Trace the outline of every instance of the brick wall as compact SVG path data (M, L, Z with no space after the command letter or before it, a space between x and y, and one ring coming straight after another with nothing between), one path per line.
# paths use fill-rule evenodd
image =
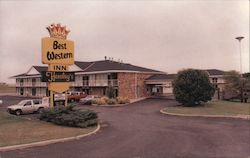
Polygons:
M145 97L149 95L148 91L147 93L147 88L145 84L145 79L151 76L152 74L133 73L118 73L118 95L123 97L127 97L131 99L142 97Z

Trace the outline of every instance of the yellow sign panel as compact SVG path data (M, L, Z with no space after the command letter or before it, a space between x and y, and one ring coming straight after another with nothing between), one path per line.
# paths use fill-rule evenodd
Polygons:
M60 72L64 72L69 70L69 66L67 65L63 65L55 64L57 65L53 64L50 64L48 67L48 71L55 71Z
M61 93L67 91L69 89L70 85L70 83L66 82L50 82L48 85L48 89L51 91L58 92L56 93ZM53 71L64 72L68 71L69 67L68 65L58 65L50 64L48 67L48 71Z
M42 63L45 64L54 64L69 65L73 65L74 63L74 43L73 41L55 38L45 37L46 38L42 38Z
M68 90L70 86L70 83L68 82L52 82L48 84L48 88L51 92L52 91L59 93L62 93Z

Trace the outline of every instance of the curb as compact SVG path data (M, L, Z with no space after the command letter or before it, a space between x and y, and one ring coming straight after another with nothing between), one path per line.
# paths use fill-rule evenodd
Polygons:
M72 137L63 138L48 140L37 142L26 144L14 145L12 146L0 147L0 152L13 150L29 148L30 147L34 147L43 146L56 143L69 141L74 140L78 140L84 137L89 136L96 133L100 130L100 124L98 124L96 129L93 131L89 133L85 134Z
M94 104L91 106L100 107L122 107L127 105L131 103L127 103L125 104L119 104L107 105L109 104L105 105L100 105Z
M200 115L184 114L179 114L171 113L163 111L163 108L162 110L161 108L160 113L173 116L177 116L188 117L197 117L212 118L230 118L237 119L250 120L250 115L237 116L227 115L229 116L223 115Z

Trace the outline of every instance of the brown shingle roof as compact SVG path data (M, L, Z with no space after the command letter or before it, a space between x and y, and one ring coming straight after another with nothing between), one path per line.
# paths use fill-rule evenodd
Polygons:
M75 61L75 65L76 65L82 70L79 72L86 72L105 71L115 70L119 71L129 71L146 72L159 73L163 73L163 72L138 66L126 63L120 63L115 61L105 60L100 60L102 61L87 62ZM32 66L41 74L42 71L47 71L49 67L45 66ZM27 73L23 73L15 76L10 77L13 78L23 76L30 76L32 75L27 75ZM39 75L38 73L37 75Z
M48 67L46 66L32 66L40 73L43 71L48 71Z
M157 75L152 75L152 76L146 79L147 80L167 80L171 79L171 80L175 78L177 74L155 74Z
M175 78L177 74L155 74L145 80L166 80L173 79ZM224 71L216 69L207 69L203 71L209 72L208 73L209 76L222 75L224 74Z
M120 71L118 70L127 71L131 71L148 72L155 72L162 73L159 71L142 67L133 65L132 64L124 63L120 63L115 61L105 60L100 60L102 61L88 62L75 62L76 65L81 68L83 72L87 72L104 71L115 70Z
M205 69L207 70L204 70L208 72L210 76L217 75L224 75L224 71L216 69Z

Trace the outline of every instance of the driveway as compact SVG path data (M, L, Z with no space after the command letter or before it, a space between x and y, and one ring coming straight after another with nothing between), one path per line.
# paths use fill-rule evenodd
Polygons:
M164 115L158 111L167 106L175 105L176 101L165 99L147 99L145 100L122 107L90 107L95 111L99 112L100 120L102 120L102 128L97 134L78 140L61 143L53 144L47 146L37 147L0 153L0 158L168 158L179 158L183 157L188 158L213 158L217 157L224 158L235 158L246 157L250 155L250 122L245 120L218 118L206 118L180 117Z

